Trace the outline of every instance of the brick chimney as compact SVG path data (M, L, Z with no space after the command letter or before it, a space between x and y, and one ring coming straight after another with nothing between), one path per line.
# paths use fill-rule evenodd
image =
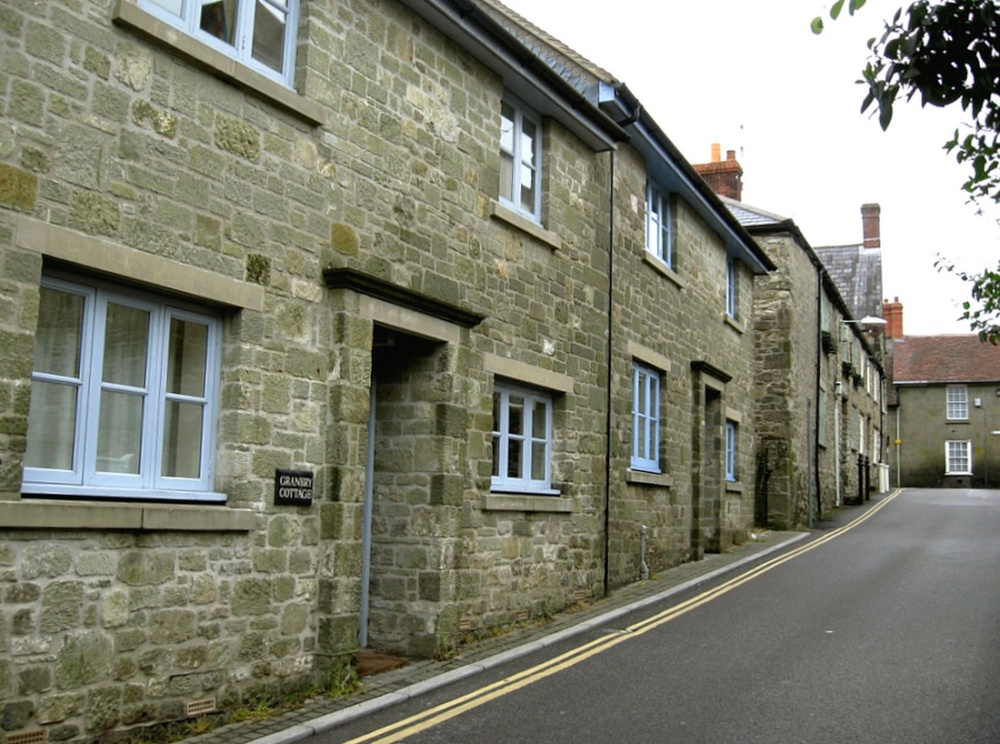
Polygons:
M868 249L880 248L880 205L876 203L870 203L868 204L863 204L861 208L863 225L863 248Z
M898 297L895 297L893 301L883 300L883 313L882 317L887 321L885 328L885 336L890 339L900 339L904 337L903 324L903 306L900 302Z
M721 145L713 142L711 151L712 155L712 162L705 164L694 164L694 168L713 191L722 196L741 201L742 195L742 181L743 169L737 161L735 150L727 150L725 162L721 160Z

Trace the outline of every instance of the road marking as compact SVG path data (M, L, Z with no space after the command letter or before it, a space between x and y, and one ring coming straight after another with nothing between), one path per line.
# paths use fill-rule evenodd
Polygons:
M679 604L634 624L612 635L605 635L528 669L422 712L351 740L343 744L391 744L428 729L573 666L617 645L642 635L723 595L791 560L811 551L844 534L870 519L899 495L901 490L897 489L878 504L847 524L783 555L773 558L742 574Z

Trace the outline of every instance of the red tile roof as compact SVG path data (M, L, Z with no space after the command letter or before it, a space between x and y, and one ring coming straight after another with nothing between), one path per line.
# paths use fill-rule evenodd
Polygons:
M980 341L978 335L939 335L935 336L909 336L893 341L893 382L897 384L1000 382L1000 347Z

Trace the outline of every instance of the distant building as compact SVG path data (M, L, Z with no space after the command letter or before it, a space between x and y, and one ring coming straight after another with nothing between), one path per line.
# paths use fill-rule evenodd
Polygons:
M894 392L889 413L890 439L889 459L893 485L905 487L996 487L1000 482L1000 347L981 342L978 335L905 336L902 332L902 306L897 300L886 304L886 317L891 321L887 329L895 335L889 339Z
M742 168L731 150L722 161L719 145L713 145L711 161L694 167L715 190L778 268L755 279L753 315L756 358L755 506L757 523L781 527L805 525L831 508L863 499L884 484L883 448L884 374L872 329L863 327L841 293L841 283L863 309L870 305L870 287L881 291L881 258L869 248L826 249L831 259L840 259L838 277L834 277L793 220L742 203ZM864 222L865 234L878 233L878 223ZM865 281L854 281L853 271L864 271Z

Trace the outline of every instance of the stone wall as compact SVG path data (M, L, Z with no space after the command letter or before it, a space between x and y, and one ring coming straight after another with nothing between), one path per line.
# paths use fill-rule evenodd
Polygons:
M723 550L734 541L745 540L752 525L753 336L747 325L752 305L752 275L741 268L738 321L725 319L726 251L724 243L679 197L674 200L675 271L668 268L645 251L645 216L646 164L632 148L621 148L615 155L615 215L612 402L611 503L609 583L616 585L636 580L640 576L642 527L647 527L647 567L654 572L701 556L705 550ZM661 474L641 473L630 469L633 359L661 371ZM691 365L709 364L730 378L722 387L719 415L702 431L705 416L702 374ZM726 417L739 420L738 483L724 484L720 447ZM694 444L703 439L707 444L702 452ZM715 474L711 485L703 481L709 473Z
M544 118L541 225L499 204L498 112L505 92L501 78L397 2L302 2L295 91L251 72L143 11L134 1L72 3L17 3L0 6L0 387L0 715L5 732L45 729L52 740L80 740L343 679L364 631L375 648L423 657L449 652L468 637L553 612L639 576L641 525L650 526L649 563L657 570L747 538L752 504L752 281L744 270L737 321L725 320L725 245L689 207L677 204L678 269L673 276L648 263L643 245L645 166L634 152L596 153L556 118ZM41 281L56 270L194 304L220 319L223 337L213 485L225 502L197 504L29 493L22 483ZM501 380L552 395L552 495L492 493L493 392ZM663 476L647 482L629 472L631 361L638 357L664 370ZM312 505L275 505L274 481L282 468L315 474ZM739 482L723 483L720 443L726 418L739 421ZM364 587L367 487L371 486L371 583Z

